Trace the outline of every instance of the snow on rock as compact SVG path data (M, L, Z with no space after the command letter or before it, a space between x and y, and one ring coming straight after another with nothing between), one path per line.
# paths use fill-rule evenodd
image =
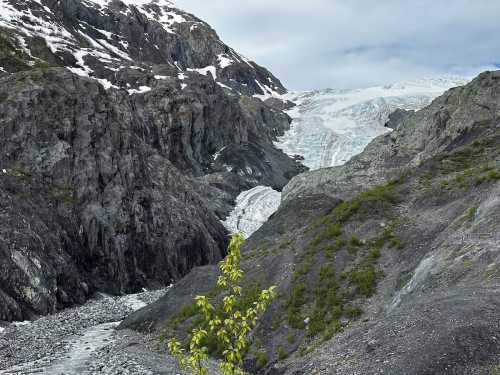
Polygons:
M417 110L429 104L436 97L440 95L449 88L465 84L469 80L461 77L444 77L440 78L416 80L384 86L350 90L334 89L319 91L285 94L282 98L294 102L298 105L287 112L293 119L291 128L284 136L279 138L275 145L290 155L302 155L305 159L303 163L311 169L316 169L344 164L349 159L362 151L372 139L390 130L384 127L389 115L396 109Z
M267 99L274 97L277 98L282 98L282 95L278 92L274 90L269 86L267 84L263 84L261 83L257 80L255 80L255 82L260 89L262 90L263 94L255 94L254 97L258 98L264 101Z
M233 233L240 232L246 237L248 237L260 228L279 207L281 199L281 193L265 186L259 186L241 193L236 200L236 206L227 219L223 223L228 230Z
M234 60L229 57L225 54L220 54L216 57L218 57L218 60L220 68L223 69L233 64L234 62Z
M139 86L151 82L145 77L139 78L124 71L135 65L143 65L148 69L140 70L147 75L153 72L152 65L174 65L182 72L192 71L206 76L210 73L215 82L218 77L223 87L238 92L238 84L246 94L261 93L263 99L284 91L282 85L271 76L263 77L257 71L258 66L239 54L221 41L209 25L192 15L178 8L171 0L75 0L77 12L65 12L65 2L48 2L46 6L41 0L0 0L0 28L7 28L15 32L7 32L10 44L23 53L27 65L34 66L38 63L51 65L54 61L78 75L97 80L107 89L118 87L135 89L134 94L140 91ZM220 71L232 65L245 63L249 65L242 68L246 73L237 73L237 78L229 78ZM202 40L207 46L200 57L179 63L174 56L188 56L199 53L199 44ZM258 80L257 85L252 84L249 92L248 78ZM49 59L50 55L40 43L42 39L53 56ZM136 30L145 29L144 35L137 35ZM3 65L0 71L14 70Z
M151 91L151 87L147 86L141 86L137 89L131 89L127 90L130 96L131 95L136 94L140 94L145 93Z
M207 76L209 72L211 74L214 80L217 78L217 70L215 66L208 66L204 68L200 68L194 69L190 68L186 69L191 72L198 72L199 74Z

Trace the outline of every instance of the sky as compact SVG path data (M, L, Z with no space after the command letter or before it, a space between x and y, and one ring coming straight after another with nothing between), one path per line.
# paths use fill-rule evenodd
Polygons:
M287 88L294 90L307 90L329 88L358 88L449 74L471 76L483 70L500 68L500 0L494 0L257 0L176 0L177 6L196 15L209 23L218 33L222 40L242 54L267 68L280 79Z

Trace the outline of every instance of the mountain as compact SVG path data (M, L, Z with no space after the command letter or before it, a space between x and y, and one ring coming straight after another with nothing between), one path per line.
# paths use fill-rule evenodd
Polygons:
M426 107L416 112L397 111L389 120L394 131L378 136L359 154L343 165L306 172L294 177L284 189L281 206L260 229L249 238L242 252L243 264L248 283L244 289L251 293L256 283L261 287L277 285L278 296L253 332L253 345L247 354L245 365L249 372L269 374L491 374L498 370L500 319L498 220L500 216L500 72L485 72L466 85L449 90ZM217 294L212 287L217 277L217 266L206 266L195 269L157 302L129 316L120 327L156 334L168 327L180 336L197 317L180 313L193 296L205 293Z
M0 320L25 320L83 302L98 292L121 294L168 285L188 272L193 266L216 262L225 254L228 234L221 222L230 211L239 192L265 184L278 190L305 168L272 145L289 128L290 118L282 112L265 104L253 95L286 92L280 82L266 70L241 56L224 44L207 24L166 1L2 0L0 4L0 205Z

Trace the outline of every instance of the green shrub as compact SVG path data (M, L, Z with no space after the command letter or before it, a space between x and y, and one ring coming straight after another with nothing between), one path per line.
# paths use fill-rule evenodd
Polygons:
M277 350L278 359L281 361L282 360L286 359L288 355L287 351L281 346L279 346Z
M294 286L291 291L287 301L286 302L287 318L289 325L293 328L300 329L304 329L305 327L304 319L301 314L302 307L307 303L307 289L305 285L301 284Z
M294 334L289 334L287 337L287 342L291 345L293 345L296 341L296 335Z
M366 264L355 268L355 269L348 273L348 277L350 282L356 286L358 290L363 296L368 297L372 296L376 290L376 284L378 275L376 269L372 264Z
M266 353L260 351L255 353L256 369L259 370L263 369L268 363L269 361L269 359Z
M308 335L313 337L324 331L327 326L341 317L343 300L338 294L339 286L333 267L330 265L324 265L320 270L318 283L314 293L315 298L313 311L311 315L308 327Z
M347 318L352 319L358 318L358 317L362 315L362 310L358 307L351 305L347 305L345 306L344 307L344 314Z

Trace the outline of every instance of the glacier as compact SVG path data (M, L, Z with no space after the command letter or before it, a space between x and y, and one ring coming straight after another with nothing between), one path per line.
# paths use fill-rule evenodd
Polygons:
M389 85L357 89L332 89L304 92L292 92L282 95L273 95L277 98L293 102L296 106L286 112L293 120L289 131L277 139L275 146L291 156L302 156L304 164L312 170L341 165L362 151L374 138L392 130L384 127L390 113L397 109L418 110L430 104L433 99L441 95L448 89L468 83L470 78L453 76L408 81ZM247 237L259 229L279 207L281 199L281 193L265 186L258 186L250 190L242 192L237 198L235 208L223 223L231 233L240 232Z
M390 113L397 109L416 110L423 108L435 98L450 88L468 83L466 78L450 76L440 78L416 80L389 85L359 89L344 90L340 89L330 89L319 91L289 93L282 97L297 105L287 112L293 119L290 130L283 136L279 138L275 145L289 155L299 155L305 158L303 163L312 170L322 168L342 165L365 148L372 139L389 131L384 125L387 121Z

